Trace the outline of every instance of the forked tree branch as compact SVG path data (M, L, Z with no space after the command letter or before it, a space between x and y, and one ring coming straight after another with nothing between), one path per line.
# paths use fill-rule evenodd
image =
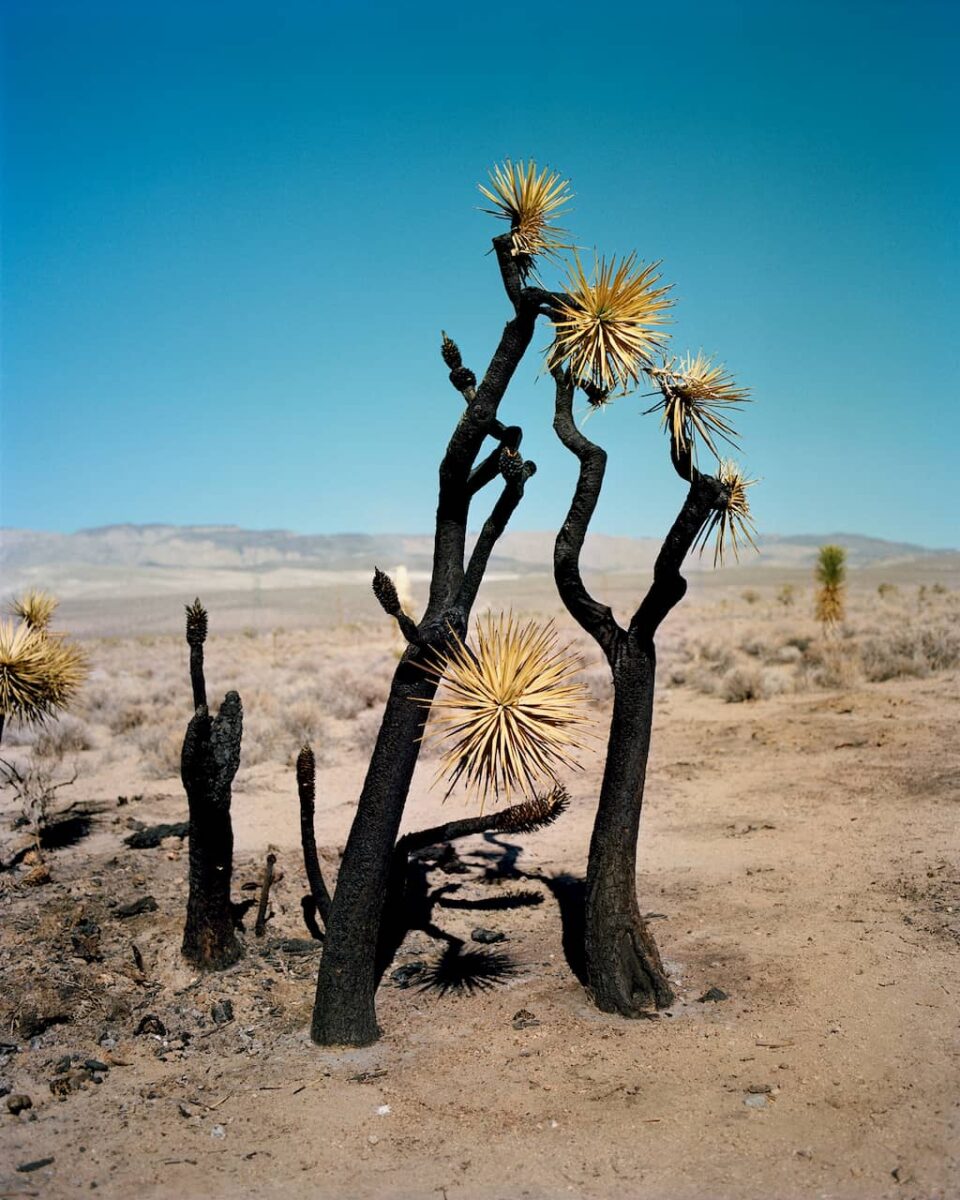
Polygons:
M493 549L522 498L526 481L536 472L536 464L531 461L524 462L517 453L503 448L498 451L499 461L499 473L504 474L505 482L501 494L484 524L470 558L456 605L465 613L469 613L475 600Z
M554 429L563 445L576 456L580 464L579 476L568 514L556 538L554 554L554 576L561 598L571 615L609 655L621 630L609 607L598 602L585 588L580 569L580 556L589 524L596 507L603 481L606 462L606 452L587 438L577 427L573 415L574 383L569 372L558 368L553 371L556 387Z
M662 545L655 564L653 582L630 622L630 632L651 639L667 614L684 597L688 582L680 573L682 565L711 512L723 506L727 499L727 490L717 477L702 474L694 465L690 439L682 446L671 436L671 460L679 476L690 484L683 506Z

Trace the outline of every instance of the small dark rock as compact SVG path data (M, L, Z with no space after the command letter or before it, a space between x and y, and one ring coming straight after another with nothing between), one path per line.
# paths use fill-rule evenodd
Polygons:
M189 835L189 821L168 824L159 824L137 830L124 839L126 845L135 849L158 848L166 837L177 837L183 839Z
M30 1173L53 1164L55 1160L54 1156L50 1156L20 1164L16 1167L16 1171L22 1173Z
M772 1091L772 1086L768 1084L751 1084L746 1089L747 1093L760 1095L763 1094L770 1094Z
M109 1064L94 1058L89 1058L84 1061L84 1067L90 1071L105 1072L109 1070Z
M135 1035L155 1035L164 1036L167 1031L165 1026L161 1020L154 1014L146 1014L140 1021L135 1031Z
M6 1104L7 1108L12 1114L16 1115L33 1107L33 1103L30 1096L23 1094L13 1094L6 1097Z
M0 1098L9 1095L12 1089L12 1085L6 1080L0 1080Z
M729 995L721 989L716 987L711 987L698 998L698 1002L702 1003L711 1002L717 1002L724 1001L729 999Z
M522 1009L515 1013L512 1019L512 1024L515 1029L521 1029L536 1026L540 1024L540 1022L533 1013L526 1009Z
M143 914L143 913L157 911L158 907L157 902L153 896L147 895L122 905L118 905L115 911L117 916L121 918L127 918Z
M322 943L310 939L293 938L282 941L278 948L286 954L295 955L305 955L319 953L322 949Z
M226 1024L234 1020L234 1008L231 1000L226 999L216 1001L212 1006L211 1011L211 1016L215 1024L220 1025Z
M415 961L403 965L391 972L391 978L399 989L406 989L419 979L427 968L427 964L422 961Z
M471 939L475 942L483 944L494 944L506 940L506 935L501 932L488 929L481 927L476 927L471 934Z
M73 1063L73 1056L69 1055L63 1055L54 1065L54 1070L55 1074L62 1074L70 1070Z

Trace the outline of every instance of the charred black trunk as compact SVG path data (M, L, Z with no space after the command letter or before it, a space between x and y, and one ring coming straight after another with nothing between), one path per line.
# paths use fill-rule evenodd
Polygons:
M521 430L501 424L496 413L515 370L530 344L539 310L540 296L522 287L508 234L493 240L506 291L515 309L479 386L454 343L444 336L442 350L452 383L467 402L441 461L430 595L426 612L419 626L399 611L395 593L375 576L374 590L386 611L396 619L410 645L395 674L377 740L344 853L334 893L319 972L311 1035L318 1044L368 1045L379 1037L375 1007L382 919L393 867L395 846L427 715L427 706L438 686L420 667L429 647L442 648L451 627L462 637L492 549L521 498L525 481L536 468L518 458ZM499 476L505 481L502 494L490 513L468 563L464 562L467 524L472 497ZM483 462L475 466L480 449L488 435L500 443Z
M555 371L556 391L555 430L562 443L579 459L580 469L574 497L555 546L554 570L558 591L569 612L603 649L613 674L614 701L603 780L589 854L585 903L584 955L588 990L599 1008L631 1017L671 1004L673 996L653 937L642 919L636 893L636 854L652 723L656 660L654 638L660 623L684 595L687 587L679 569L710 512L726 503L726 491L717 479L696 472L688 452L672 446L672 459L677 472L691 487L657 558L652 584L625 630L607 607L593 598L586 589L580 571L580 553L602 486L606 459L605 452L585 437L572 418L574 384L568 372Z
M586 883L584 949L589 990L599 1009L632 1017L648 1009L666 1007L674 998L654 940L642 918L637 900L636 867L637 844L652 721L656 654L652 642L645 645L626 632L618 638L611 663L615 693L605 768L590 850Z
M237 692L228 692L216 718L211 718L204 705L198 708L187 729L182 752L181 773L189 804L189 891L182 954L201 969L216 970L231 965L243 952L235 933L231 900L233 837L230 811L232 782L239 765L242 730L242 706Z
M393 851L418 754L427 711L425 705L435 692L435 683L410 660L402 662L395 676L349 838L344 853L331 906L318 981L311 1036L319 1044L367 1045L379 1037L375 1006L381 924L385 898L390 888Z

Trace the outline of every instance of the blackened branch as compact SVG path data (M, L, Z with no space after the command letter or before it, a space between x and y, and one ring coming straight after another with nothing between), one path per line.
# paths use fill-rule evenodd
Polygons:
M305 745L297 756L296 775L300 804L301 838L305 869L313 905L326 926L328 922L331 905L331 898L323 877L319 862L314 828L315 806L315 758L311 746Z
M567 516L556 538L554 554L554 574L559 593L567 609L577 622L609 653L620 630L610 608L601 604L590 595L583 582L580 569L580 556L588 527L599 497L605 471L606 457L605 451L585 437L577 427L573 415L574 384L569 372L558 369L553 372L556 385L554 429L563 445L577 457L580 463L579 477Z
M660 624L673 607L683 598L687 588L687 580L679 573L683 563L710 513L726 503L727 491L717 478L704 475L691 467L692 483L680 512L662 545L655 564L653 582L630 623L630 632L651 640Z
M498 421L499 430L490 429L491 435L499 439L500 445L494 448L486 458L472 471L468 481L468 486L471 496L475 494L500 474L501 454L504 448L514 453L518 451L522 438L522 429L517 426L504 426Z
M522 498L526 482L536 471L535 463L523 460L518 452L504 448L499 449L499 472L505 480L503 489L481 531L470 558L458 598L457 606L467 615L474 602L495 544L503 533L509 520Z
M438 501L432 579L426 618L435 623L457 599L464 581L465 538L471 497L469 478L483 441L490 434L496 436L504 427L497 422L497 410L516 369L528 348L534 332L537 315L535 307L523 305L505 327L498 346L472 401L468 404L451 438L440 467Z
M392 580L386 573L375 567L372 589L378 601L385 612L396 620L401 632L408 642L414 645L422 645L422 640L417 625L409 615L402 609L396 588Z

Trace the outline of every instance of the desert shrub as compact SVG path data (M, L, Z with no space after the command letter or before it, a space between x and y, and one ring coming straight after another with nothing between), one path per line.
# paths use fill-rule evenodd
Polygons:
M722 678L718 688L718 693L727 703L736 703L766 698L769 693L763 673L759 669L752 667L736 667Z
M746 589L740 594L745 602L751 605L756 604L760 599L760 593L753 589Z
M777 594L777 601L784 607L790 607L795 604L796 590L795 585L787 583L780 588Z
M359 713L355 721L351 734L352 747L357 751L365 755L371 755L380 730L381 714L377 711L369 709Z
M39 732L35 745L38 754L56 757L62 757L67 754L91 750L96 744L92 733L86 722L78 718L64 715Z
M747 636L741 643L741 648L743 652L751 657L763 659L768 659L771 655L772 649L769 643L764 639L754 636Z
M609 668L605 666L597 666L584 669L579 679L586 684L593 700L599 705L603 706L612 703L614 694L612 678Z
M699 645L698 650L699 659L703 662L709 664L715 671L724 672L730 669L734 664L734 652L728 644L703 642Z
M153 779L166 779L180 776L180 767L181 747L183 732L178 726L158 726L151 724L134 731L133 740L139 751L143 770L147 777Z
M894 585L882 581L877 588L878 595L883 599L895 596L898 592L898 588Z

